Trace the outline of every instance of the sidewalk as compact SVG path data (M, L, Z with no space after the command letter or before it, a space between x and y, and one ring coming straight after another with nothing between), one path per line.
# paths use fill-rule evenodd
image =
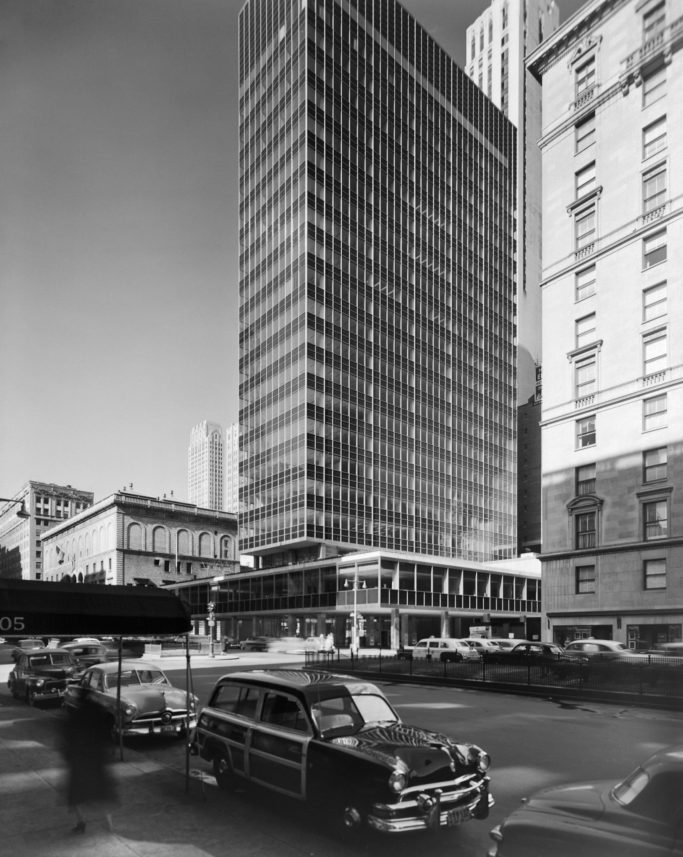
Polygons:
M125 745L123 761L113 761L112 770L118 783L119 806L113 812L113 832L108 830L103 813L85 811L88 825L84 834L73 834L74 817L68 812L63 799L64 764L58 746L60 721L48 711L34 710L2 693L0 707L0 852L15 857L76 857L95 854L100 857L225 857L225 853L270 857L293 857L303 852L296 844L287 842L292 830L282 827L282 820L275 814L265 826L259 802L220 791L204 762L190 756L191 777L186 781L184 747L180 741L176 765L161 764ZM315 852L331 854L330 842L320 842ZM119 752L113 747L116 760Z
M291 821L271 813L265 825L259 800L219 790L206 762L192 755L189 761L190 775L187 779L184 743L180 740L170 762L161 763L135 749L133 740L124 744L123 761L119 761L118 749L112 744L112 772L117 780L119 803L113 813L113 831L109 831L102 811L85 811L87 826L84 835L71 832L76 820L65 805L63 793L66 770L59 746L61 720L49 709L32 708L8 695L6 681L11 665L1 665L0 676L0 853L18 857L137 857L225 857L226 853L256 857L298 857L312 852L291 841ZM234 667L237 661L249 661L248 669L258 665L258 654L253 659L222 654L215 657L192 656L192 669L223 664ZM311 832L310 840L316 840L315 854L336 854L335 844ZM184 666L184 656L157 661L165 668ZM280 657L277 661L302 663L301 655Z

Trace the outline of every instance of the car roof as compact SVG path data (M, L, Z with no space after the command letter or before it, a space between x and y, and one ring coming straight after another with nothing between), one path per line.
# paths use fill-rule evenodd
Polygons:
M137 660L125 660L121 662L121 670L136 670L140 669L149 670L159 670L163 672L162 668L157 665ZM89 669L97 669L108 674L118 672L119 666L118 661L111 661L98 664Z
M351 694L374 693L381 693L376 685L353 676L317 670L284 669L267 669L249 670L225 674L219 678L217 684L227 681L234 682L248 682L255 685L292 691L311 699L334 696L343 693Z

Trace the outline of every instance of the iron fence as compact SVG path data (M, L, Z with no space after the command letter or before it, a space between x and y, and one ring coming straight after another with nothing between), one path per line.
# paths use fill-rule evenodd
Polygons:
M381 677L398 676L443 679L467 683L507 685L554 689L573 689L658 696L683 699L683 658L652 657L632 662L624 660L594 662L570 661L560 658L542 663L505 662L485 656L477 660L458 662L423 659L406 659L391 653L384 656L381 652L368 655L359 655L338 651L332 656L327 655L323 660L317 652L306 653L306 666L322 666L349 673L358 672L375 672Z

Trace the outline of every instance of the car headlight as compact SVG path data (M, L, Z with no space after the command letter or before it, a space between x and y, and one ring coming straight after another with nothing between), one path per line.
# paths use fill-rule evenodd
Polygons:
M478 769L482 772L484 772L488 770L490 766L491 762L490 756L487 753L480 751L478 755L477 762Z
M138 712L137 706L131 703L129 703L123 706L123 712L124 716L128 719L133 719Z
M398 794L405 788L407 781L407 777L406 773L400 770L393 770L389 778L389 787L393 792Z
M36 679L33 683L35 688L36 687L43 687L45 683L45 679Z

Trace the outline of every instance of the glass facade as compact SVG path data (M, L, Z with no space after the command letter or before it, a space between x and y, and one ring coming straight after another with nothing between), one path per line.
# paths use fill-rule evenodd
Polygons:
M400 5L392 0L250 0L240 13L240 551L257 556L260 567L315 558L324 544L335 553L371 547L483 561L512 557L515 550L515 129Z

